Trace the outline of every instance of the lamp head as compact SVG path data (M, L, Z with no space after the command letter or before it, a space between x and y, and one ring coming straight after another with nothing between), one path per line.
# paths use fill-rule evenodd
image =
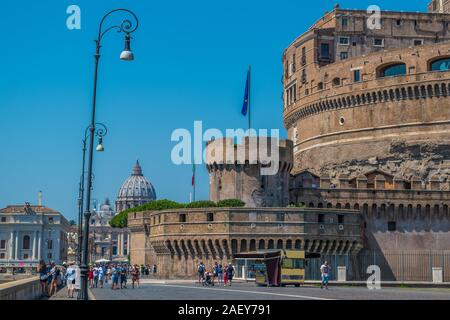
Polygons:
M127 33L125 37L125 45L124 49L121 53L120 55L120 59L126 61L133 61L134 59L134 55L130 47L131 38L129 34Z
M102 142L102 137L99 137L99 142L96 148L96 151L99 152L103 152L105 150L103 145Z

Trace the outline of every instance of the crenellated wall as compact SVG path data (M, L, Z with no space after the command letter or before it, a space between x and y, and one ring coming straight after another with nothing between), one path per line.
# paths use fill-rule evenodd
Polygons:
M132 245L131 256L131 264L157 264L159 276L165 278L174 277L178 278L183 277L192 278L195 274L200 261L204 262L207 268L211 268L215 261L225 264L233 261L233 255L237 253L271 249L303 249L309 252L334 253L343 254L347 253L356 254L362 247L360 214L353 210L285 208L211 208L209 209L192 209L170 210L155 212L140 212L129 216L128 224L130 228Z

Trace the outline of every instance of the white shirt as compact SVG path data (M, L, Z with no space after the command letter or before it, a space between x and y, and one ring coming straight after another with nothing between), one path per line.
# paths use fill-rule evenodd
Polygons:
M323 264L320 268L320 269L322 273L322 274L327 275L328 275L330 267L327 265Z

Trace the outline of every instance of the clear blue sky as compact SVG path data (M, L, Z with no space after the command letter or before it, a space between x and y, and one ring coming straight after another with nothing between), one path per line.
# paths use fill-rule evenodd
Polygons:
M240 115L247 65L252 64L252 121L255 128L279 128L282 136L287 136L282 124L281 77L282 73L281 58L283 50L327 10L332 10L334 1L264 0L241 0L213 1L209 0L139 1L82 1L2 1L2 49L0 55L0 208L10 204L37 203L38 190L43 191L45 205L60 211L70 220L77 215L78 184L81 168L81 141L90 116L92 89L94 43L99 21L103 14L113 8L126 7L136 12L141 24L133 39L132 46L136 60L130 63L118 60L118 56L123 47L123 36L113 32L104 38L99 73L97 120L106 124L110 131L105 140L106 152L95 155L94 167L95 175L93 197L101 201L107 196L114 202L119 187L130 174L136 159L140 160L145 175L153 184L159 197L188 202L191 188L191 166L174 166L169 158L173 144L169 138L175 128L193 128L193 120L202 120L204 128L246 128L246 119ZM384 10L424 11L428 1L380 0L348 0L340 2L342 8L363 9L374 3ZM66 9L71 3L81 7L81 30L67 30L66 25ZM200 166L197 177L197 199L208 199L208 181L206 169Z

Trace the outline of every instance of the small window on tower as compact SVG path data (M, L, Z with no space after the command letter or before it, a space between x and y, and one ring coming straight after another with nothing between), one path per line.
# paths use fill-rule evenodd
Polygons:
M207 213L207 221L209 222L213 222L214 220L214 213Z
M185 223L186 221L186 214L180 214L179 217L179 222L181 223Z
M396 226L396 222L394 221L389 221L388 224L388 231L392 232L397 230Z

